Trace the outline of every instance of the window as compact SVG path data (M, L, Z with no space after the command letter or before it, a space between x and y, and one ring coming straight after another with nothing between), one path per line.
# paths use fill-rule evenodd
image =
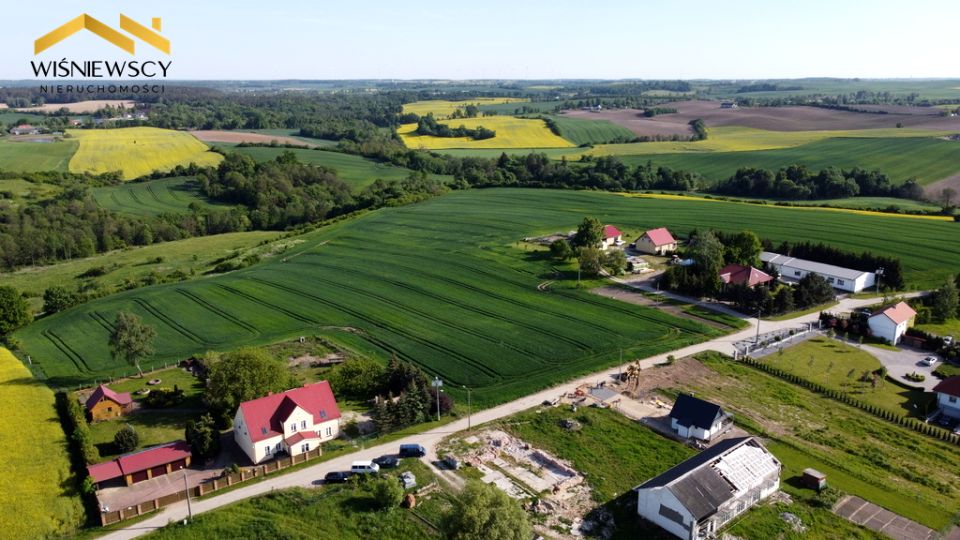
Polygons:
M112 407L107 407L107 412L111 412L113 411Z
M843 285L845 284L844 280L840 279L838 279L837 282L838 285Z
M331 427L327 427L326 430L326 436L332 436L332 429Z
M801 276L801 271L797 270L794 273L795 276Z
M302 430L306 430L307 428L307 424L305 420L300 422L302 423L301 424L300 429Z
M827 280L828 283L834 283L835 279L832 277L828 277Z
M948 398L948 402L951 403L956 403L957 401L957 397L953 396L949 396Z
M310 447L309 443L304 443L301 447L301 452L305 453L310 451Z
M297 426L296 422L294 422L290 424L290 431L292 432L296 432L297 430Z
M265 448L265 454L269 455L271 452L271 448L268 444Z
M683 516L678 512L662 504L661 504L659 508L659 514L662 516L683 526L687 526L684 522Z

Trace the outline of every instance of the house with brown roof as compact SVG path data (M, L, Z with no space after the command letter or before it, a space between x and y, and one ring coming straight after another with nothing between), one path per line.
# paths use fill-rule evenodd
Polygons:
M868 318L868 326L873 336L885 340L893 345L897 344L912 322L917 313L905 302L900 302L895 305L888 307Z
M308 452L319 447L321 443L336 438L339 434L340 412L327 380L241 403L234 420L234 439L255 465L283 453L293 456Z
M110 419L122 416L129 413L132 409L133 403L130 393L119 393L112 390L104 385L99 385L86 401L85 407L90 418L93 422Z
M960 419L960 376L953 376L943 380L931 390L937 394L937 404L941 413L952 418Z
M622 232L616 227L612 225L604 225L600 248L601 249L605 250L612 247L621 245L623 243L622 236Z
M751 266L744 266L736 263L732 263L723 267L719 273L719 277L724 285L745 285L751 288L761 284L773 281L773 277L758 269Z
M635 242L635 248L640 252L649 254L660 255L677 250L677 242L667 228L662 227L645 231Z
M40 128L32 125L26 124L22 124L8 130L11 135L35 135L40 133Z
M177 471L190 466L192 455L190 447L185 441L177 441L119 456L111 461L87 466L88 472L99 489L105 484L120 479L128 486L133 484Z

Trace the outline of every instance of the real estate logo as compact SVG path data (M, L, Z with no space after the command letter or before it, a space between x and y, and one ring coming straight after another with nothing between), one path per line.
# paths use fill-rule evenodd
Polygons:
M119 30L112 27L87 14L82 14L34 40L34 56L39 55L83 30L90 32L131 55L137 54L138 40L168 56L171 52L171 41L162 35L162 21L160 17L153 17L149 27L123 14L119 15ZM161 59L116 61L96 59L74 59L65 56L61 59L43 60L31 60L31 67L36 78L51 79L81 78L86 79L112 79L167 78L173 61ZM163 86L154 84L135 85L112 84L108 85L75 85L41 86L41 91L105 93L140 93L163 92Z

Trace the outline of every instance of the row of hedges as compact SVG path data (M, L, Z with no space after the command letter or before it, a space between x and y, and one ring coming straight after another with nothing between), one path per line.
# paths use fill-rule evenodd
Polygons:
M907 428L919 433L933 437L954 444L960 445L960 437L930 424L860 401L841 391L829 388L778 368L769 365L750 357L745 357L741 360L746 364L759 369L769 374L827 397L859 409L881 419Z
M75 478L83 479L80 490L88 521L99 514L99 505L87 469L87 464L96 462L100 457L98 449L93 444L85 414L78 401L70 397L68 393L62 391L55 393L55 404L58 415L68 442L68 449L71 465Z

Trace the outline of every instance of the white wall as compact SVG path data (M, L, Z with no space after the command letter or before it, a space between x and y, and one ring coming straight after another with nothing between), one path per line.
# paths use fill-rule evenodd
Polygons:
M938 405L942 412L947 415L956 418L960 418L960 398L941 392L942 393L938 393Z
M833 287L842 290L850 292L859 292L866 288L875 285L875 275L869 272L863 274L855 280L837 277L833 275L820 273L821 276L828 280ZM779 273L782 278L792 280L798 280L806 276L810 272L787 265L767 264L767 266Z
M661 487L638 490L638 504L637 511L640 516L654 523L673 535L686 540L694 538L695 534L691 529L695 529L695 521L692 516L668 489ZM684 526L659 514L661 504L681 514Z
M887 339L890 343L895 345L906 330L907 329L908 321L896 325L889 317L881 315L868 318L868 325L875 337Z

